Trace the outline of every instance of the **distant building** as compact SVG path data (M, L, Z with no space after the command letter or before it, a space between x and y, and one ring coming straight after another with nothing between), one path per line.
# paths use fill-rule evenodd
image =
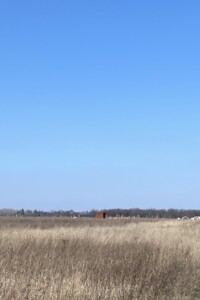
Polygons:
M104 212L96 212L95 214L95 218L101 219L105 219L106 217L106 213Z

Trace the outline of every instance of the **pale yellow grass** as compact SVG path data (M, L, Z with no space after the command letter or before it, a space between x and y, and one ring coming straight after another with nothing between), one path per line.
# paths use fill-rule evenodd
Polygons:
M107 220L98 221L92 220L82 220L30 219L1 219L0 224L0 299L4 300L41 299L51 300L62 299L76 300L125 299L155 300L188 299L200 299L200 293L199 289L200 283L200 223L190 221L172 221L142 222Z

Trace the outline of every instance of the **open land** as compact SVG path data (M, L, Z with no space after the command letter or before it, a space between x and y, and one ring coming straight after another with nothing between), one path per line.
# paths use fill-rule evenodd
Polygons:
M135 220L115 220L107 219L103 220L89 219L51 218L15 218L1 217L0 222L0 299L6 300L37 299L54 300L59 299L80 300L99 300L104 299L115 300L128 299L145 300L149 299L156 300L170 300L174 299L191 300L200 299L200 221L156 220L145 219Z

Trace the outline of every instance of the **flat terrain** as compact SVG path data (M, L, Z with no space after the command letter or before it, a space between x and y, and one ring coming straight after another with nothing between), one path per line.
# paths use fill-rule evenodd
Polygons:
M60 299L79 300L121 299L162 300L182 299L189 300L200 299L200 221L144 220L108 220L53 218L2 218L0 220L0 299L5 300L39 299L52 300Z

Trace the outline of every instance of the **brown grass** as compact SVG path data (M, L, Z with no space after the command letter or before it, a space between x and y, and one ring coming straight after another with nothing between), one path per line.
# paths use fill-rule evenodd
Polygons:
M95 220L54 218L50 219L46 218L0 218L0 299L6 300L43 299L95 300L106 299L112 300L135 299L147 300L200 299L200 293L199 289L200 283L200 223L189 221L155 221L137 222L129 220Z

